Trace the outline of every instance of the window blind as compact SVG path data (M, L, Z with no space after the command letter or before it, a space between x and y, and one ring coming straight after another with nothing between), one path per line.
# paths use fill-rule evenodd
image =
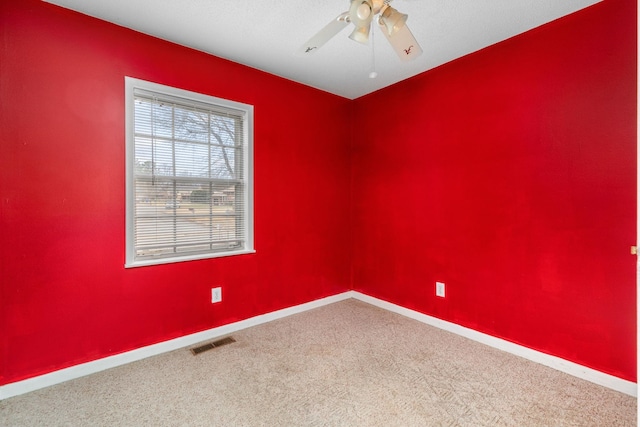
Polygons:
M133 225L133 261L154 260L235 251L246 249L247 231L247 178L245 160L247 137L245 130L246 111L138 88L133 88L133 169L132 173Z

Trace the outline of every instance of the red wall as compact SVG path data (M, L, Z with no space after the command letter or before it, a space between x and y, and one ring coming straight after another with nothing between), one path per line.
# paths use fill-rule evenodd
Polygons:
M355 101L355 123L384 115L384 120L353 138L352 163L353 189L353 289L633 381L636 377L636 305L635 258L628 253L636 238L636 6L633 0L609 0ZM435 281L446 282L446 299L435 298Z
M631 0L607 0L592 7L353 102L198 52L155 39L35 0L0 3L0 385L345 291L351 288L630 380L635 380L635 258L629 255L636 229L636 86L635 3ZM124 270L124 79L126 75L255 105L255 254ZM349 123L382 115L386 122L349 139ZM209 301L211 286L223 286L224 302L213 306ZM447 283L447 298L438 300L433 294L436 279Z
M349 236L348 223L334 212L349 212L349 175L348 100L34 0L0 3L0 385L349 290L350 275L349 245L337 244L335 236ZM130 76L255 105L255 254L124 270L125 203L124 76ZM223 303L210 304L210 288L223 286Z

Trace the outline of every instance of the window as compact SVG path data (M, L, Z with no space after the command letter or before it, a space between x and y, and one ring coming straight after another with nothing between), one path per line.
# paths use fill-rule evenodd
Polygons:
M127 162L126 191L126 267L130 267L216 257L253 252L252 159L253 106L160 85L127 77L125 81L126 93L126 151Z

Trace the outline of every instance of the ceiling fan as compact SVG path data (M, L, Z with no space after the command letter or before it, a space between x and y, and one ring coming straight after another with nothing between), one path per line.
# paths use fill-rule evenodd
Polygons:
M423 51L406 24L408 15L400 13L389 5L392 0L351 0L349 10L339 15L305 43L297 52L302 55L311 54L315 52L343 29L351 23L355 27L348 38L367 45L372 22L376 22L394 50L403 61L409 61L420 55Z

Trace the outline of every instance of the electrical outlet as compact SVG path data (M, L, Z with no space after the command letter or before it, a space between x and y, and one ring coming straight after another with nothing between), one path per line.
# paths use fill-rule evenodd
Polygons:
M212 288L211 291L211 302L214 303L221 302L222 300L222 294L221 287L216 287L218 288Z
M436 296L444 298L445 296L445 283L441 282L436 282Z

